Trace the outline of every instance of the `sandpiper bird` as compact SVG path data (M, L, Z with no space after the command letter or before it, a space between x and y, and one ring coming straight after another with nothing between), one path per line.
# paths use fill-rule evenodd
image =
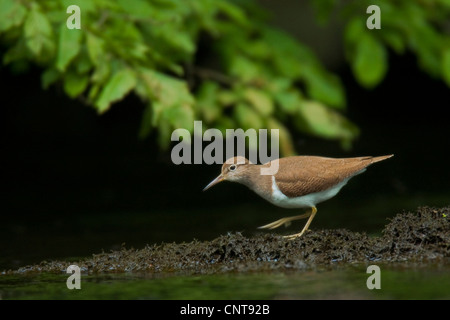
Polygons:
M311 208L309 212L301 215L286 217L260 227L262 229L273 229L283 225L289 225L291 221L300 219L309 218L302 231L285 237L289 239L294 239L303 235L308 229L317 211L316 205L335 196L351 178L365 171L369 165L389 158L394 155L387 155L378 157L332 158L313 156L296 156L277 159L262 165L254 164L244 157L232 157L224 163L220 175L204 188L204 191L224 180L241 183L246 186L265 199L275 205L286 208ZM278 171L271 175L262 175L260 168L268 168L273 165L277 165Z

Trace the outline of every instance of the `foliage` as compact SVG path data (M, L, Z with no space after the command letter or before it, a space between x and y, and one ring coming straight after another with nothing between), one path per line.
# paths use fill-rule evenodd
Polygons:
M115 103L131 93L138 95L146 106L143 113L140 134L143 138L157 128L160 145L168 146L172 129L181 127L193 130L193 119L202 119L207 126L219 128L275 128L280 129L282 155L294 153L290 134L286 125L294 127L306 133L329 139L337 139L347 145L358 135L358 128L342 115L346 104L343 87L338 77L325 69L310 49L282 31L270 26L263 11L252 1L202 0L145 0L141 1L107 0L0 0L0 39L7 49L3 55L3 62L15 70L25 70L31 62L42 67L42 88L61 84L68 97L81 99L101 113L106 112ZM388 47L400 54L409 49L417 55L420 66L429 73L442 78L450 85L450 42L442 27L450 12L450 0L398 1L379 0L377 4L382 8L382 30L368 30L365 26L367 1L356 1L339 5L338 1L313 1L319 19L324 22L333 11L340 11L347 22L344 38L347 57L358 82L365 87L372 88L381 82L387 71ZM78 5L81 9L81 30L66 28L66 21L69 16L65 9L71 5Z
M388 69L388 49L398 54L402 54L408 51L414 53L417 57L419 66L430 75L437 78L442 78L450 87L450 36L449 32L450 0L425 0L421 1L399 0L381 0L375 1L366 0L353 3L343 13L347 23L344 36L347 57L356 78L360 84L368 88L373 88L382 81ZM381 29L374 32L368 32L366 25L366 16L359 14L372 4L377 4L381 9Z

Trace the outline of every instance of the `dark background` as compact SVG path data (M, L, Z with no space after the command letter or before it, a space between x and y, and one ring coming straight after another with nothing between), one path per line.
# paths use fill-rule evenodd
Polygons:
M203 187L220 173L220 165L173 165L170 159L170 150L162 151L156 144L155 134L144 141L137 138L143 106L137 97L130 96L99 117L93 109L76 100L69 100L57 85L44 92L40 87L40 69L36 68L19 76L3 66L0 70L1 104L1 175L2 179L0 241L0 268L13 268L47 259L83 256L120 247L122 243L139 247L149 243L211 239L230 231L256 232L256 227L281 217L297 214L270 205L242 186L225 182L204 193ZM387 220L402 209L412 210L419 205L441 206L449 204L450 187L449 154L450 147L449 126L450 89L441 81L433 79L418 69L414 56L390 54L389 71L383 83L373 90L363 89L356 83L343 57L327 58L327 52L341 40L329 43L324 30L324 39L298 37L313 47L326 64L341 77L347 91L348 107L346 115L361 128L361 134L351 150L343 151L337 142L323 140L296 133L294 139L298 153L337 157L395 154L394 158L374 166L350 182L337 197L319 206L319 213L311 228L336 227L378 233ZM275 21L288 30L300 30L297 25L283 25L281 15L274 12ZM372 212L377 212L377 220L371 220ZM302 34L314 34L303 28ZM332 23L326 30L335 30Z

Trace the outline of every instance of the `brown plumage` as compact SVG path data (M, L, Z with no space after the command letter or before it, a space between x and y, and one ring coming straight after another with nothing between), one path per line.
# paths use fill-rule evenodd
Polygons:
M273 229L297 219L310 218L301 232L287 237L291 239L301 236L308 228L317 211L316 204L335 196L346 183L352 177L365 171L369 165L389 158L394 155L385 155L387 156L371 157L372 156L349 158L331 158L312 156L297 156L278 159L263 165L256 165L241 157L235 157L230 159L223 165L221 174L207 186L204 191L224 180L237 182L245 185L270 202L278 206L288 208L298 208L311 207L311 213L281 219L261 227ZM261 168L278 167L278 171L272 175L262 175Z
M275 174L276 182L281 192L289 197L297 197L326 190L348 178L362 172L365 168L374 163L391 157L392 155L387 156L373 157L341 158L342 159L311 156L300 156L283 158L279 160L279 171Z

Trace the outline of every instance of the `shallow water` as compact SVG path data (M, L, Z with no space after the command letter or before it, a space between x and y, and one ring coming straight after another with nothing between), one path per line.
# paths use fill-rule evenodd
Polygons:
M172 274L156 275L148 273L81 275L81 290L69 290L66 286L67 275L63 274L59 275L51 274L0 276L0 295L2 299L200 299L344 299L450 299L450 266L418 266L405 268L399 265L380 265L381 289L368 290L366 283L369 276L366 272L366 266L348 266L328 269L299 272L251 273L233 273L213 275L176 275Z

